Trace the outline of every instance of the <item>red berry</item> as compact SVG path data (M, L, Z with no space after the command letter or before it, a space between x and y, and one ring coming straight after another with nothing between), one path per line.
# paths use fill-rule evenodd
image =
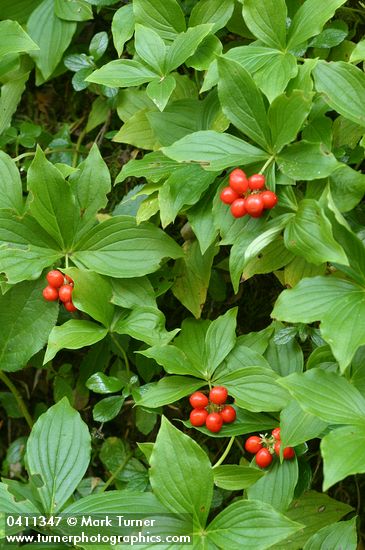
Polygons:
M272 435L276 440L280 440L281 439L280 432L280 427L276 427L276 428L272 430Z
M290 459L294 458L295 454L295 452L293 448L291 447L285 447L283 451L283 458L287 460ZM277 456L280 456L281 441L277 441L274 446L275 454L276 452Z
M223 203L231 205L235 200L239 198L239 194L234 191L231 187L227 187L223 188L220 194L220 198Z
M198 409L204 409L209 403L208 397L201 392L195 392L190 396L189 401L192 407Z
M245 199L243 198L238 198L231 204L231 208L230 209L232 214L235 218L239 218L244 216L247 213L245 205Z
M246 440L245 445L245 450L253 454L256 454L259 450L263 448L262 445L262 441L260 437L258 436L251 436Z
M262 174L253 174L248 180L248 187L252 190L259 190L263 188L265 184L265 176Z
M278 199L275 193L269 190L264 190L260 195L265 209L270 209L274 207L277 203Z
M220 431L222 427L223 423L223 419L221 415L218 413L211 413L207 415L205 423L208 430L215 433Z
M255 457L256 463L260 468L265 468L270 465L273 459L273 457L267 448L261 448L257 453Z
M62 285L59 290L58 293L59 298L62 302L67 303L65 302L70 302L73 300L71 300L73 288L72 289L71 285Z
M44 288L42 292L44 298L48 301L55 301L58 299L59 295L57 289L51 286L48 286Z
M225 387L221 386L216 386L210 390L209 396L209 400L213 403L219 405L221 405L225 403L227 399L228 395L228 391Z
M75 305L74 305L72 301L69 301L64 303L64 306L67 311L72 312L77 311L77 309Z
M230 405L226 405L220 412L221 417L223 418L223 422L226 423L233 423L236 418L236 410Z
M249 184L247 177L244 171L240 169L237 168L232 171L229 177L229 184L231 188L239 194L242 194L246 192L248 188Z
M47 274L46 278L50 286L54 288L58 288L62 286L64 283L64 277L62 273L60 271L56 270L52 270Z
M195 408L191 411L190 416L190 421L193 426L199 427L204 425L206 421L208 414L207 410L202 408Z
M264 207L261 195L249 195L245 200L245 206L247 213L254 217L260 217L262 213Z
M70 276L66 275L65 276L65 277L68 283L73 286L74 285L74 281Z

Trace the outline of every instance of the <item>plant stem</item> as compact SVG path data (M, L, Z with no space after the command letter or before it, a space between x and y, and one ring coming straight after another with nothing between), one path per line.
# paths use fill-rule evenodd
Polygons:
M114 343L118 349L121 353L123 357L125 364L126 370L129 377L130 374L130 370L129 361L126 353L122 346L119 343L116 337L115 337L113 333L111 333L111 337Z
M78 160L80 149L81 144L86 134L86 131L84 130L82 131L81 131L79 135L76 143L74 155L73 154L72 167L75 168L76 168Z
M69 265L69 258L67 253L65 256L65 269L68 269Z
M273 154L266 162L261 169L259 173L261 174L268 168L275 158L275 157Z
M19 407L28 425L32 429L34 423L32 418L22 397L15 386L3 371L0 371L0 378L8 388L11 392L16 400Z
M216 468L221 465L229 453L230 450L235 440L235 436L232 436L224 452L220 458L212 468Z
M23 158L32 157L36 155L36 151L33 151L29 152L23 153L11 159L15 162L17 162L23 159ZM64 152L70 152L74 150L72 149L46 149L43 151L45 155L48 155L53 153Z
M104 486L102 488L100 492L104 492L111 484L115 479L118 474L123 470L130 459L132 455L128 454L125 459L119 466L106 482Z

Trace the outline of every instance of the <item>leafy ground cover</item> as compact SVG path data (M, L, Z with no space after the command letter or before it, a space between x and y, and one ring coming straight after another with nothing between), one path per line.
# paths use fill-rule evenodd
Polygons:
M190 535L195 549L233 549L344 550L361 549L364 537L365 439L365 177L362 172L365 142L365 9L362 2L339 0L74 0L0 0L0 468L0 548L9 548L5 535L22 532L58 534L57 525L7 524L6 514L37 515L108 513L158 515L160 535ZM89 545L80 542L46 547L102 550L116 547L109 543ZM166 540L155 547L177 549L185 544ZM145 539L142 549L155 546ZM24 544L36 550L46 545Z

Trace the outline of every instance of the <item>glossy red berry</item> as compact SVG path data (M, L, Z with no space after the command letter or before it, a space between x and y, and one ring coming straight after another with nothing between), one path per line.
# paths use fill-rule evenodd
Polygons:
M231 205L235 200L239 198L239 194L230 187L226 187L224 188L223 188L220 194L220 198L223 203Z
M205 423L208 430L215 433L220 431L222 427L223 423L223 419L221 415L218 413L211 413L207 415Z
M256 463L260 468L264 468L268 467L271 463L273 459L273 457L267 448L262 448L257 452L255 457Z
M248 180L248 185L249 189L254 190L258 190L262 189L265 185L265 176L262 174L253 174Z
M228 391L225 387L221 386L216 386L211 389L209 395L209 400L213 403L217 405L221 405L225 403L227 399L228 395Z
M253 454L256 454L259 450L263 448L262 445L262 441L260 437L258 436L251 436L246 440L245 445L245 450Z
M62 285L59 290L58 293L59 298L63 303L71 302L72 293L73 289L71 285Z
M55 288L51 286L48 286L44 288L42 292L44 298L48 301L55 301L58 299L59 295L58 290Z
M283 458L287 460L290 459L294 458L295 454L295 452L293 448L291 447L285 447L283 451ZM274 446L275 454L276 452L277 456L280 456L281 441L277 441Z
M245 200L245 206L247 213L254 217L260 217L263 211L264 207L263 202L261 196L261 194L257 195L249 195Z
M231 188L239 194L243 194L247 191L249 186L249 182L246 175L244 171L238 168L234 170L230 173L229 180L229 184Z
M280 432L280 427L277 427L272 430L272 435L276 440L280 440L281 439Z
M47 274L46 278L50 286L54 288L58 288L62 286L64 283L64 276L60 271L56 270L52 270Z
M235 218L239 218L245 216L247 213L245 205L245 199L243 198L238 198L231 204L231 208L230 209L232 214Z
M269 190L264 190L260 195L265 209L270 209L274 207L277 203L278 199L275 193Z
M75 305L74 305L72 301L68 301L70 302L65 302L64 305L65 309L70 312L74 312L78 310L77 309Z
M204 409L209 403L208 397L201 392L195 392L190 396L189 401L192 407L198 409Z
M206 421L208 414L207 410L203 408L195 408L191 411L190 416L190 421L193 426L198 427L203 426L206 422Z
M233 423L236 418L236 410L230 405L226 405L220 412L221 417L223 418L223 422L226 423Z

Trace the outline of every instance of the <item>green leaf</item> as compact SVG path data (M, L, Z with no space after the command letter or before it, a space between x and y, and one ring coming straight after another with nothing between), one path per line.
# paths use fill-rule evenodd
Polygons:
M226 358L222 366L218 372L232 372L243 367L250 366L258 366L270 369L270 366L267 360L248 343L248 346L245 342L245 336L241 335L236 340L235 346ZM253 333L256 335L259 333Z
M168 76L160 79L158 78L151 81L146 88L146 92L149 98L153 101L160 111L164 110L170 98L170 97L176 86L176 82L174 77L172 75L168 75Z
M276 336L282 327L282 326L276 330L273 337L270 341L267 349L265 353L265 357L272 369L280 375L284 377L294 372L303 372L303 353L301 347L294 338L287 342L283 343L277 343L275 339Z
M289 82L297 76L298 72L298 67L296 58L290 52L281 52L277 51L275 55L272 56L270 63L264 64L266 65L254 73L254 79L257 85L266 96L271 103L276 97L285 92Z
M137 352L146 357L154 359L159 365L163 366L165 371L170 374L201 376L201 372L195 368L193 364L190 363L184 352L174 345L157 345L144 350Z
M63 510L64 513L71 514L92 514L97 510L98 514L142 514L148 516L152 514L166 514L167 510L152 492L139 493L135 493L127 491L108 491L106 492L93 494L82 498L72 503Z
M214 479L214 483L216 486L229 491L234 491L246 489L256 483L261 478L267 473L259 469L238 465L222 465L213 469Z
M86 387L96 393L104 394L113 393L120 391L123 387L123 383L120 379L113 376L108 376L102 372L98 372L90 376L86 382Z
M314 144L303 141L300 141L284 148L280 153L277 158L278 165L281 171L288 176L294 179L309 180L321 179L330 175L338 166L338 162L332 153L327 150L322 144Z
M365 116L363 111L363 107L365 99L365 76L362 70L345 62L341 61L329 63L322 61L316 65L313 72L317 91L324 94L324 98L330 107L348 119L362 126L365 126Z
M121 396L112 396L103 399L96 404L93 409L93 419L97 422L107 422L115 418L119 413L123 405L125 398Z
M289 446L294 447L319 436L325 431L327 424L319 418L308 412L303 411L297 402L293 400L282 410L280 415L281 437L284 447Z
M342 212L347 212L353 209L362 199L365 193L365 175L345 164L341 163L335 171L330 176L329 181L332 197L338 209Z
M124 182L126 178L133 176L138 177L144 177L153 182L157 182L163 178L168 178L174 171L180 167L178 163L163 155L160 151L145 154L143 158L138 160L131 160L126 164L123 167L116 179L116 183Z
M298 402L303 409L330 424L346 424L363 425L365 417L365 399L361 394L353 385L340 375L332 372L325 371L319 368L314 368L303 374L294 373L287 377L281 378L278 382L281 386L285 387Z
M137 23L135 26L135 46L136 52L143 62L144 62L158 74L162 76L165 74L166 54L167 49L164 42L160 36L152 29Z
M90 221L93 225L96 220L96 213L107 205L107 195L110 191L111 187L111 180L108 168L102 157L96 144L95 143L92 147L86 160L78 165L78 170L72 173L69 179L71 188L75 195L80 217L82 222Z
M0 58L10 53L27 52L35 50L40 50L38 46L23 29L17 21L6 20L4 21L0 21Z
M302 6L298 9L293 18L289 29L287 46L289 49L293 49L297 46L302 44L311 37L320 33L325 23L332 18L338 8L344 4L346 0L328 0L324 3L319 3L315 0L306 0Z
M160 266L162 260L169 257L175 259L182 256L182 251L172 238L150 223L144 223L137 226L135 218L127 216L116 216L101 223L92 229L88 233L76 246L72 258L76 265L85 266L89 269L101 274L119 278L125 278L138 277L156 271Z
M228 547L233 550L240 550L244 547L254 550L262 550L266 548L270 545L280 541L298 531L303 526L299 523L295 523L279 513L268 504L256 501L241 500L231 504L216 516L206 529L206 536L210 542L214 544L218 547Z
M54 0L44 0L32 13L27 23L27 30L30 36L39 46L40 50L30 54L34 60L44 79L47 80L52 74L61 60L64 52L67 49L76 30L76 23L59 19L54 11Z
M365 312L364 302L365 292L362 287L342 279L327 277L312 277L307 279L303 279L294 289L285 291L279 296L272 313L272 317L290 322L309 323L320 320L322 337L330 344L333 354L339 362L342 370L347 367L359 346L365 344L365 337L359 323L354 322L354 319L361 319Z
M296 534L291 536L277 545L273 545L272 550L297 550L303 547L307 540L322 527L337 521L342 517L352 511L352 508L347 504L337 501L322 493L318 493L313 490L303 494L299 499L295 499L286 513L286 517L290 518L293 521L300 521L305 527Z
M365 59L365 40L360 40L356 45L351 54L349 61L356 64Z
M267 159L269 155L263 151L236 137L231 135L208 130L206 131L199 131L184 137L168 147L163 147L162 152L167 156L179 162L196 162L201 164L206 170L219 171L226 168L243 164L248 165Z
M209 512L213 494L213 474L208 456L195 441L175 428L166 418L162 416L162 422L153 450L150 461L150 482L154 493L165 506L175 513L185 513L192 514L194 523L204 527Z
M343 521L325 527L321 529L310 538L303 547L303 550L324 550L327 548L346 548L346 550L356 550L357 546L357 540L356 517L348 521Z
M93 19L93 14L91 6L84 0L68 0L66 3L61 0L55 0L54 8L56 16L67 21L85 21Z
M112 139L116 142L127 143L139 148L152 150L161 147L154 132L147 116L150 112L143 108L130 118L122 127Z
M327 262L349 265L348 259L341 245L335 239L332 232L331 224L318 202L312 199L305 199L300 202L298 211L285 228L284 237L286 247L295 254L303 257L310 263L317 265Z
M169 332L165 328L165 317L162 312L154 307L145 307L136 308L126 315L123 315L114 325L113 330L120 334L127 334L136 339L141 340L150 345L160 345L167 344L175 336L179 329Z
M287 9L285 0L245 0L243 4L242 12L245 22L250 30L260 41L266 45L280 50L284 50L286 46L286 31Z
M131 309L138 307L153 307L157 309L157 306L152 285L147 277L135 277L137 278L125 279L114 279L111 281L113 294L112 295L111 302L124 308Z
M221 42L215 35L209 34L199 45L197 49L194 54L187 59L185 63L188 67L191 67L197 70L207 70L212 62L216 59L216 57L221 55L223 48Z
M253 485L248 488L246 493L249 500L258 500L271 505L276 510L280 512L285 512L294 498L294 491L298 481L298 464L296 458L289 460L284 460L282 464L277 457L271 466L266 475L260 479Z
M298 133L301 129L305 120L310 112L311 106L311 97L304 95L302 91L295 91L289 96L283 94L277 97L272 103L268 111L268 119L271 131L273 147L275 152L279 152L286 145L296 139Z
M206 299L211 273L211 269L214 257L218 251L215 245L211 246L204 254L201 253L198 241L186 241L183 246L184 254L184 258L177 260L174 270L175 280L171 289L175 297L193 314L196 319L200 318Z
M139 388L138 392L135 396L136 405L151 408L155 408L172 403L192 393L204 385L204 381L191 378L184 376L170 376L162 378L159 382L148 384Z
M156 31L163 39L172 40L180 33L185 32L186 26L184 14L179 4L176 0L135 0L133 3L133 7L136 21Z
M13 209L17 214L21 214L23 211L22 184L18 169L12 159L4 152L0 150L0 209Z
M92 82L111 87L124 87L137 86L150 81L156 78L156 72L136 60L130 59L123 59L119 60L111 61L95 71L85 79L88 82Z
M104 338L108 331L104 328L90 321L82 320L70 320L60 326L57 326L53 328L49 336L48 344L44 360L44 365L56 355L58 351L64 348L69 349L77 349L94 344Z
M218 66L220 79L218 85L218 92L223 111L226 116L237 128L265 149L269 150L271 139L264 102L261 94L249 72L236 62L223 57L218 58Z
M161 222L163 227L174 221L177 215L184 205L196 204L201 196L215 179L217 174L203 170L199 165L185 165L176 167L172 172L159 190L159 198Z
M1 370L8 371L15 371L25 367L29 359L36 353L41 350L47 341L48 336L56 322L58 313L58 304L46 302L42 295L42 288L45 284L42 280L34 281L21 283L11 289L5 294L0 296L0 324L2 328L0 334L0 356Z
M42 227L54 238L61 248L70 246L74 238L77 222L78 214L75 201L75 197L72 193L70 185L64 179L59 171L46 158L42 150L39 147L33 161L29 168L27 181L30 193L29 208L31 213Z
M351 475L365 473L365 466L363 452L365 441L365 431L363 423L361 425L347 426L341 427L331 431L322 438L321 445L321 453L323 457L324 465L323 469L324 473L323 491L326 491L336 483ZM346 442L346 444L339 445L339 442Z
M95 34L92 38L89 45L89 51L91 55L95 61L100 59L104 54L108 46L108 42L109 40L108 35L106 31L102 31Z
M234 347L236 342L236 320L238 308L230 308L225 314L220 316L210 324L205 337L205 368L207 376L211 377L215 370L227 356Z
M213 33L224 27L230 18L233 12L234 6L233 0L200 0L197 4L196 3L191 11L189 22L189 26L193 27L197 25L208 23L213 24L211 31Z
M31 70L24 69L19 71L18 75L8 82L1 86L0 107L0 136L10 125L12 117L15 112L20 101Z
M198 46L209 33L213 25L209 24L203 24L188 28L186 32L179 34L167 51L166 66L167 72L170 72L177 68L184 63L184 61L194 54Z
M214 380L214 385L222 385L226 387L238 406L253 412L270 411L276 411L280 410L286 406L289 399L287 392L282 389L277 383L280 379L276 373L264 367L248 366L226 374L218 375Z
M117 51L119 57L122 55L124 48L125 43L133 36L135 25L135 21L132 4L127 4L118 9L114 14L111 25L111 29L112 33L114 46Z
M49 408L47 412L40 416L33 428L27 443L27 467L30 476L40 476L43 482L43 486L36 488L45 512L52 514L61 508L74 491L84 475L89 464L91 440L87 426L81 419L80 415L71 407L67 398L64 398L55 405Z

